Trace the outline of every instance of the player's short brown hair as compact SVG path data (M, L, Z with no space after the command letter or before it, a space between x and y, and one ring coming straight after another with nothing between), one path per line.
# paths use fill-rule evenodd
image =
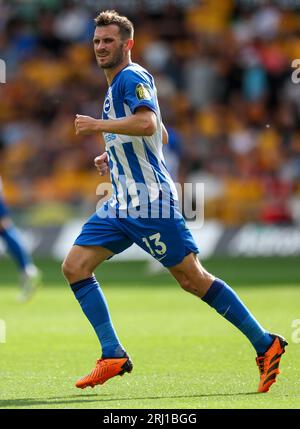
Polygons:
M95 19L95 23L97 27L105 26L113 24L119 27L120 32L122 40L133 39L134 32L134 28L132 23L127 17L119 15L119 13L114 10L107 10L100 13Z

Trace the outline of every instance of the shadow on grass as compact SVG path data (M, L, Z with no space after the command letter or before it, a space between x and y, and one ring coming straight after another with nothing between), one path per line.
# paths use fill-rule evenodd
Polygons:
M100 394L74 395L59 397L60 396L41 399L35 398L22 398L14 399L0 400L0 408L5 408L10 407L14 408L21 407L31 407L43 405L51 406L52 405L85 404L94 402L99 404L103 403L121 401L144 400L158 400L171 399L206 398L210 397L213 398L233 396L253 395L260 394L257 392L240 392L238 393L231 393L188 395L160 396L156 396L126 397L104 397L110 395Z

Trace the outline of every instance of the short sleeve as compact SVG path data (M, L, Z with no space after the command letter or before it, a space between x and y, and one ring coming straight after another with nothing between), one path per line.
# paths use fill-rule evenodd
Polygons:
M155 113L157 112L155 91L153 87L153 84L149 77L145 74L131 70L129 70L124 73L123 83L124 97L124 101L129 107L133 114L137 108L142 106L146 106L150 108Z

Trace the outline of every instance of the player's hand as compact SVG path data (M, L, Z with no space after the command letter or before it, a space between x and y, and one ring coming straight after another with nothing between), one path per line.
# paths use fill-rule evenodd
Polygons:
M76 135L90 135L95 133L99 131L99 125L98 120L89 116L81 115L77 114L75 120L75 125Z
M108 173L109 169L109 158L107 152L105 152L101 155L96 157L94 160L95 165L100 175L101 176L102 176Z

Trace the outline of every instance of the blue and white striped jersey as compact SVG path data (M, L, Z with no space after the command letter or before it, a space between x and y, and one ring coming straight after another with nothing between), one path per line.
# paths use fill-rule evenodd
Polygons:
M131 207L142 207L160 199L164 193L169 193L171 201L178 201L176 188L166 168L162 148L162 135L161 116L157 98L157 93L153 77L142 67L135 63L130 63L116 75L108 89L104 102L102 119L118 119L133 115L138 107L147 106L157 115L157 130L153 136L132 136L108 133L103 133L109 158L110 171L113 188L113 195L109 202L110 206L122 210Z

